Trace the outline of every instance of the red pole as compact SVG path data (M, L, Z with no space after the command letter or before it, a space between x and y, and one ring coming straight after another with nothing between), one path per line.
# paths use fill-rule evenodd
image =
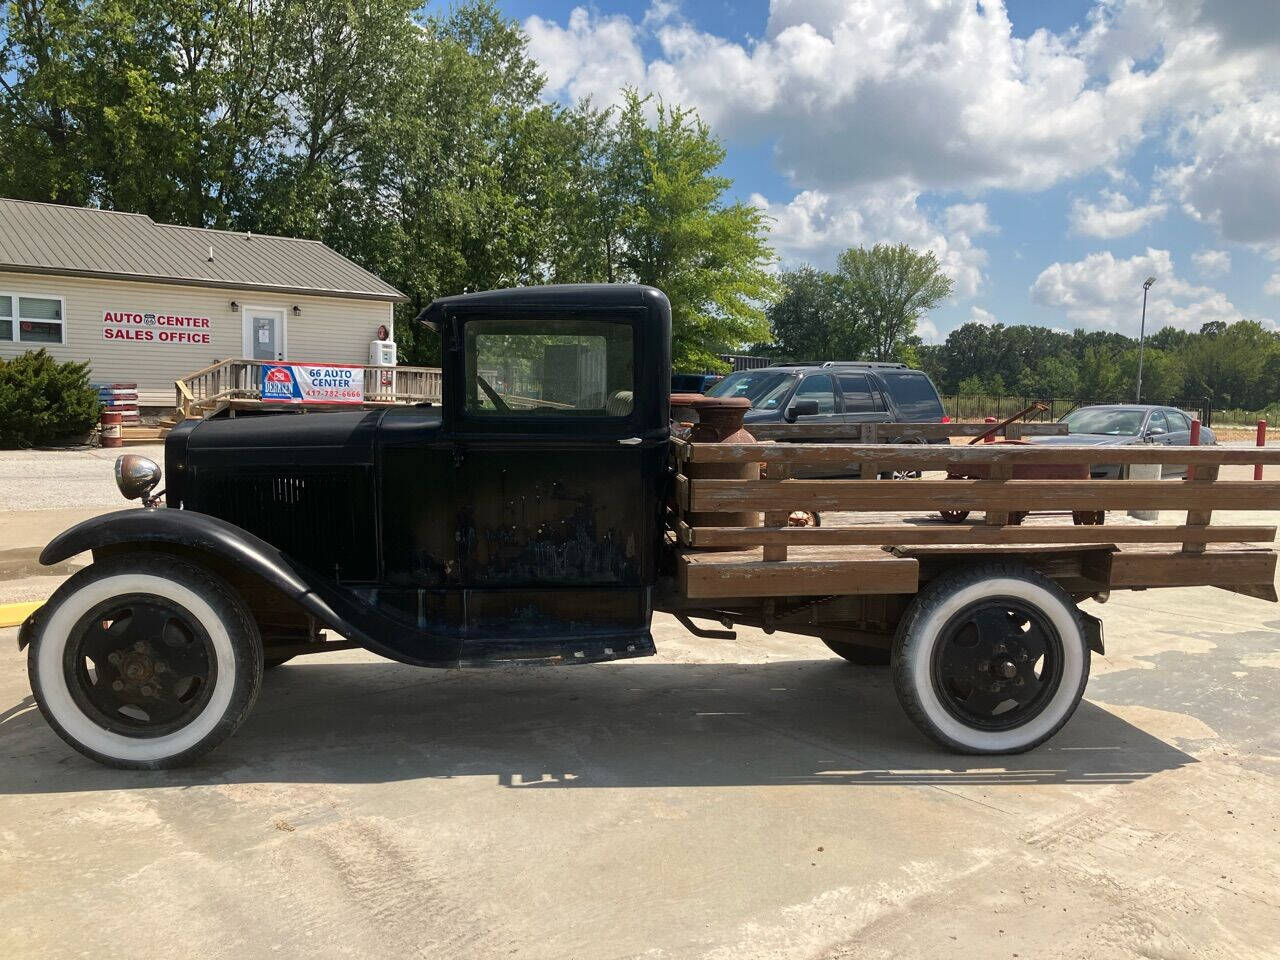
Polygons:
M1190 445L1197 446L1200 444L1201 421L1194 417L1191 421ZM1194 465L1189 465L1187 470L1186 479L1193 480L1195 476L1195 469Z
M1256 443L1258 447L1265 447L1267 421L1264 419L1257 420ZM1263 480L1263 464L1255 464L1253 478L1255 480Z

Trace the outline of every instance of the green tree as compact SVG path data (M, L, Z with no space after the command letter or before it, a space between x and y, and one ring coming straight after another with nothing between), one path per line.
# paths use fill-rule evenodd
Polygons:
M587 235L596 239L590 256L577 255L581 264L595 263L595 275L578 279L637 282L661 288L671 301L673 321L672 356L678 369L724 368L717 353L770 339L764 308L777 295L778 284L769 269L774 258L767 244L767 220L755 206L723 200L732 181L715 173L726 152L695 113L628 92L615 115L609 117L596 178L598 189L585 204L564 211L562 215L598 218Z
M895 360L902 347L913 342L916 324L920 317L949 297L954 287L953 281L942 272L936 257L931 251L918 251L905 244L892 245L878 244L869 250L861 247L846 250L839 258L837 271L852 311L869 326L872 340L871 359L880 361Z
M1148 345L1143 352L1142 391L1142 403L1167 403L1183 398L1184 370L1181 359L1175 354ZM1138 350L1133 347L1120 355L1117 364L1117 386L1121 393L1120 399L1131 399L1136 395Z
M835 275L806 265L796 269L784 271L780 277L782 293L766 313L781 356L794 360L857 359L865 357L872 345L869 327L850 311L848 301L842 295L840 279Z
M1121 376L1113 351L1104 346L1087 346L1079 366L1079 376L1080 398L1093 401L1109 401L1119 399Z
M1050 354L1041 359L1022 381L1023 392L1037 398L1075 398L1079 387L1079 377L1075 364L1068 359L1058 355Z

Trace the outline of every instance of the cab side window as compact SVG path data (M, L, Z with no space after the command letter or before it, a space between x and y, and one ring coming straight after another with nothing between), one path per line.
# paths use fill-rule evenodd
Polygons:
M634 355L632 326L624 323L533 318L503 319L472 319L465 324L465 411L468 416L491 417L627 417L634 408Z
M833 379L827 374L819 374L804 378L796 391L793 400L816 400L818 404L818 411L819 415L836 413L836 404Z
M1153 435L1166 435L1169 431L1164 412L1157 410L1152 413L1148 423L1148 432Z

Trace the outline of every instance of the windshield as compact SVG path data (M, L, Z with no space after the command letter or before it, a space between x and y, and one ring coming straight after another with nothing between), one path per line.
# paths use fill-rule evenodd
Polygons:
M777 371L758 370L734 373L716 384L706 392L708 396L736 398L744 397L750 400L754 409L776 409L782 402L790 390L796 379L796 375Z
M1140 410L1091 409L1085 408L1073 411L1061 420L1068 425L1071 434L1088 434L1118 436L1135 436L1139 433L1145 413Z

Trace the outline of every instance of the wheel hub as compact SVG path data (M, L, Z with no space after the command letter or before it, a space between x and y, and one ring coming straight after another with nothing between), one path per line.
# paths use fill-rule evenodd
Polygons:
M161 735L184 726L204 708L216 677L216 661L210 639L196 620L185 610L158 597L140 596L122 597L99 606L80 620L68 641L64 662L69 688L82 709L98 723L108 729L135 735Z
M982 601L957 613L944 629L934 656L934 678L940 700L949 712L970 726L997 729L1020 725L1044 707L1061 671L1061 642L1052 624L1039 610L1013 597Z

